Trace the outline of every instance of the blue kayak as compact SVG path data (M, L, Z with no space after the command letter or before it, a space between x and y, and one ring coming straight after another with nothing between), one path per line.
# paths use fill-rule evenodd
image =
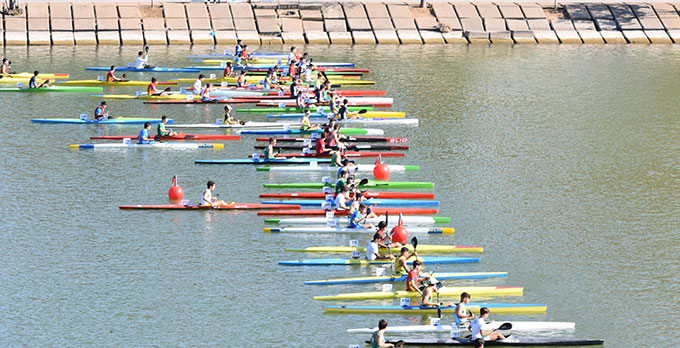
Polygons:
M261 159L257 160L251 159L233 159L211 160L197 160L193 163L200 164L259 164L268 163L291 164L298 164L302 163L319 162L328 163L332 162L330 158L289 158L285 159Z
M376 204L379 206L436 206L441 205L439 201L412 200L408 199L375 199L371 198L364 201L363 203L370 205ZM286 204L306 206L319 206L326 202L323 200L281 200L279 201L263 201L262 204ZM331 202L332 206L336 203Z
M116 71L144 72L165 72L172 73L176 72L195 73L199 73L201 69L191 68L184 68L162 67L156 67L148 69L137 69L133 67L116 67ZM111 67L86 67L86 70L99 71L109 71Z
M59 118L41 119L31 119L32 122L43 123L50 123L73 124L143 124L147 122L154 124L160 123L162 119L158 118L131 118L121 117L110 119L100 120L84 119L86 120L78 119ZM168 119L167 123L169 124L175 122L171 119Z
M280 261L278 265L299 266L319 266L342 265L350 265L389 264L393 262L388 259L375 260L338 258L322 258L318 259L309 259L285 261ZM467 263L480 262L480 258L466 257L418 257L425 264L461 263Z
M343 278L323 280L304 281L304 285L324 285L347 284L367 283L388 282L401 282L406 281L407 275L388 275L384 276L361 277L351 278ZM491 272L483 273L485 272L471 273L442 273L438 272L435 277L439 280L452 280L475 279L484 279L496 277L507 277L507 272Z
M271 118L294 118L298 119L300 118L305 114L301 113L287 113L289 114L267 115L266 116L266 117ZM313 113L310 113L310 118L334 118L335 114L331 112L328 113L324 113L317 112Z

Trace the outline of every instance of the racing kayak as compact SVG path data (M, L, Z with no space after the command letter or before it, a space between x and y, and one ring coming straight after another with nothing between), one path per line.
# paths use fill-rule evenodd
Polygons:
M55 123L78 124L143 124L147 122L154 124L160 123L162 119L158 118L141 118L121 117L116 118L99 120L85 119L75 119L61 118L39 119L31 119L32 122L43 123ZM174 121L169 118L167 123L171 123ZM138 136L133 136L134 139Z
M376 228L360 228L338 227L327 227L319 226L317 227L282 227L280 228L266 227L262 230L265 232L278 233L363 233L372 235L376 233ZM454 228L446 227L435 228L421 227L408 227L407 229L409 233L416 234L429 234L452 235L454 234ZM274 203L263 203L261 204L276 204Z
M325 215L329 212L333 212L335 215L344 216L348 215L348 210L332 210L328 211L323 209L304 209L305 210L263 211L258 213L258 215L279 215L302 216L312 216ZM380 215L388 213L392 215L404 214L419 215L430 215L439 213L438 209L412 208L382 208L376 207L371 210Z
M390 282L402 282L406 281L407 275L385 275L383 276L357 277L351 278L341 278L325 280L319 280L305 281L305 285L325 285L348 284L367 283ZM483 279L499 277L507 277L507 272L469 272L463 273L459 272L453 273L437 272L435 277L439 280L452 280Z
M287 129L282 130L239 130L238 133L243 134L306 134L321 133L324 131L322 129L314 130L305 130L305 131L298 129ZM384 130L380 129L376 129L348 128L340 128L338 133L345 135L384 135ZM219 128L218 126L213 128Z
M379 265L386 264L390 264L394 261L387 259L373 260L345 258L323 258L321 259L309 259L285 261L279 261L279 265L296 266L321 266L344 265L358 265L363 266L371 264L375 264ZM424 264L438 264L461 263L469 263L480 262L480 258L462 257L417 257ZM413 260L407 262L412 264Z
M417 126L419 123L419 119L415 118L370 118L358 117L356 118L352 118L340 120L341 119L336 119L336 123L343 125L352 124L381 125L410 125ZM326 123L330 120L327 118L313 118L309 120L312 123ZM288 123L292 126L299 126L299 123ZM282 122L277 123L280 124L287 124Z
M365 118L405 118L405 112L381 111L368 111L360 115ZM301 118L303 115L303 113L286 113L288 114L267 115L268 118L279 118L283 119L294 118ZM314 113L310 113L310 119L335 117L333 113L321 111L318 111ZM355 111L360 111L358 110L352 110Z
M87 149L101 149L124 148L142 148L165 149L222 149L225 145L221 143L172 143L157 142L148 144L130 143L113 143L91 144L75 144L69 145L70 149L78 150Z
M19 72L21 73L0 74L2 77L0 80L3 80L7 78L24 79L30 80L34 75L33 73L29 72ZM59 73L40 73L37 77L37 79L67 79L70 77L69 74Z
M237 109L234 111L239 112L264 113L280 112L293 111L297 111L304 112L305 108L287 107L271 107L269 108L261 108L241 109ZM372 107L366 106L349 106L347 111L357 111L364 110L372 111ZM322 110L327 110L328 108L321 107ZM317 112L321 112L318 109L320 108L317 108ZM298 118L303 116L299 114Z
M512 331L566 331L575 329L575 322L552 322L530 321L511 321ZM434 333L449 334L454 330L461 330L469 332L467 327L461 328L451 325L409 325L407 326L389 326L385 331L386 334L424 333ZM348 329L347 333L364 334L370 334L378 330L376 326L375 328L366 328ZM488 321L487 324L491 330L495 329L507 322L495 321ZM440 279L439 274L436 278Z
M223 135L201 134L192 134L181 133L171 136L154 136L155 139L168 140L240 140L241 137L237 135ZM116 140L121 140L127 138L138 138L134 135L122 136L98 136L90 137L91 140L101 140L105 139Z
M408 145L395 145L373 144L349 144L346 149L355 150L408 150ZM302 149L310 147L303 144L278 144L272 147L275 149ZM254 148L259 149L264 149L269 145L261 144L259 145L254 145ZM373 166L366 166L364 170L369 171L368 167L375 167ZM404 166L400 166L403 171ZM372 168L369 170L372 171ZM334 148L337 149L337 147Z
M343 217L335 217L331 218L299 218L277 219L273 218L264 220L265 223L284 225L326 225L330 222L337 224L344 225L349 224L349 218ZM426 226L444 223L450 223L450 217L407 216L401 216L401 219L406 226ZM366 223L378 224L381 221L385 221L385 216L377 216L379 217L366 219Z
M242 124L226 124L221 120L215 123L209 124L177 124L172 126L175 128L209 128L232 129L258 129L262 128L269 129L276 129L281 130L286 128L286 124L277 123L269 122L257 122L249 121Z
M359 90L339 89L334 90L341 96L382 96L386 95L386 91L382 90ZM269 96L279 96L279 91L271 91L266 93ZM283 90L283 96L289 96L291 95L290 91ZM311 89L307 90L311 92Z
M112 94L108 95L91 95L90 98L93 99L103 99L126 100L138 99L141 100L178 100L198 99L202 98L198 95L183 94L175 92L169 92L170 94L164 96L158 95L152 95L150 96L144 92L140 95L116 95ZM95 88L93 87L70 87L73 88Z
M200 69L190 68L185 68L163 67L146 68L138 69L130 66L128 67L116 67L116 71L146 72L155 72L159 73L162 72L173 73L171 72L178 73L200 73ZM85 70L96 71L110 71L110 66L107 67L86 67Z
M483 247L460 246L450 245L426 245L418 244L418 253L450 253L454 252L473 253L483 253ZM351 253L356 251L361 252L365 252L367 247L329 246L321 246L319 247L295 248L286 248L285 251L296 252L309 252L332 253ZM388 253L390 248L386 248L380 247L380 253ZM400 253L400 248L391 248L392 253ZM413 249L412 245L404 245L411 250ZM437 273L437 277L439 280L439 273Z
M211 209L220 210L243 210L266 209L276 208L281 209L297 209L293 206L277 206L254 203L235 203L229 205L217 207L196 205L169 205L171 204L163 205L125 205L119 206L119 209L124 210L213 210Z
M263 100L258 102L254 102L255 106L262 107L267 107L279 105L277 106L281 107L296 107L297 105L296 101L291 101L267 100ZM393 103L389 102L373 102L356 100L358 101L354 101L348 102L348 106L360 106L364 107L368 106L375 107L381 107L388 108L393 106ZM307 105L312 104L319 106L320 105L327 106L330 104L327 102L318 102L314 99L310 99L307 101Z
M483 287L444 287L439 288L439 297L459 299L462 292L467 292L473 296L497 297L502 296L523 296L523 287L495 287L491 286ZM380 300L391 299L410 298L415 299L423 296L417 291L374 291L372 292L345 293L334 295L313 296L313 300L336 301L367 300Z
M357 102L362 103L393 104L393 98L389 97L349 97L343 97L343 102L345 98L349 103ZM280 103L295 103L297 99L290 97L283 99L277 99L271 100L264 98L259 98L258 103L271 104L276 105ZM318 104L315 98L309 99L310 103ZM328 104L327 100L325 104Z
M257 167L257 171L287 172L337 172L341 167L327 166L315 166L311 165L309 166L300 166L278 167ZM391 172L418 171L420 166L404 165L388 165ZM351 166L350 173L365 172L372 172L375 167L374 165L360 165ZM402 197L375 197L378 198L404 198Z
M603 345L605 340L593 339L569 338L537 337L518 337L513 335L503 340L489 341L485 341L484 346L574 346L586 346ZM475 346L475 342L471 339L463 338L408 338L400 340L407 346ZM396 344L398 340L387 340L388 343Z
M70 80L64 81L55 82L55 85L64 86L147 86L151 83L148 81L139 81L129 80L113 82L94 80ZM160 81L156 84L165 86L172 85L176 87L177 83L171 82L162 82Z
M387 206L436 206L440 205L440 201L420 200L396 199L378 199L371 198L362 202L368 205ZM327 202L331 203L331 205L336 205L332 202L321 200L281 200L279 201L267 201L261 203L274 204L292 204L304 206L320 206Z
M408 138L388 137L364 137L350 136L343 140L349 142L373 142L384 143L382 142L391 143L408 143ZM279 142L303 142L311 138L299 137L279 137L275 139ZM260 137L255 139L258 141L269 141L270 138Z
M437 307L409 306L327 306L323 307L324 311L331 313L360 314L373 313L380 313L384 314L389 313L394 314L417 315L437 315ZM468 310L475 311L478 315L480 307L488 307L493 314L538 314L547 312L547 304L504 303L468 303L466 306ZM455 306L449 307L441 307L442 312L450 313L451 314L455 313Z
M344 156L348 157L404 157L405 155L404 153L388 152L362 152L348 151L344 153ZM331 157L331 154L318 154L309 152L311 153L281 153L276 155L279 157L311 157L315 158L322 157Z
M275 159L252 159L233 159L211 160L195 160L194 163L199 164L260 164L265 163L288 164L310 163L313 162L328 162L332 161L328 158L297 158Z
M361 185L358 187L367 188L410 188L414 189L419 188L429 189L434 188L434 183L428 182L408 182L386 181L376 181L371 180L365 185ZM264 187L271 188L300 188L319 189L325 186L335 187L335 183L310 182L312 183L294 183L272 184L263 184Z
M14 87L0 88L0 92L11 92L34 93L59 92L101 92L103 88L99 87L83 87L61 86L48 86L50 87L32 88L18 87Z

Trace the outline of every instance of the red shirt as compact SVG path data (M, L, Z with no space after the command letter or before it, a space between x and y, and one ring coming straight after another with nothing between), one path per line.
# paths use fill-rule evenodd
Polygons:
M226 77L228 77L230 74L231 76L232 68L228 66L226 66L224 70L223 76Z
M412 288L411 285L411 281L414 280L415 280L416 284L418 280L417 272L415 269L413 269L408 273L406 281L407 291L416 291L416 289Z
M114 75L113 70L111 70L107 73L106 80L108 82L113 82L114 80Z
M240 87L244 86L245 84L245 75L239 75L239 77L237 79L237 86Z
M326 150L324 142L322 139L318 139L316 142L316 153L319 154L323 154Z
M153 95L156 91L156 83L153 82L148 85L147 90L148 95Z

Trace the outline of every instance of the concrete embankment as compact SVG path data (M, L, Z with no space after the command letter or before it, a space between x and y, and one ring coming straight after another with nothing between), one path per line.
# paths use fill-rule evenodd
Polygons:
M152 7L147 3L30 2L21 5L21 14L3 15L3 34L0 45L122 45L234 44L238 38L247 44L458 44L519 43L525 44L636 43L680 43L680 3L560 3L557 11L553 11L552 3L500 3L434 2L421 9L416 3L390 3L367 2L315 3L253 2L215 4L163 2Z

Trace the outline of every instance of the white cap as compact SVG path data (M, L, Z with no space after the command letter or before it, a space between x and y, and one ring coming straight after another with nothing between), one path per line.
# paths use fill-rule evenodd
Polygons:
M227 110L232 110L232 107L230 105L226 105Z
M438 280L433 276L428 279L429 286L430 285L436 285L438 282Z

